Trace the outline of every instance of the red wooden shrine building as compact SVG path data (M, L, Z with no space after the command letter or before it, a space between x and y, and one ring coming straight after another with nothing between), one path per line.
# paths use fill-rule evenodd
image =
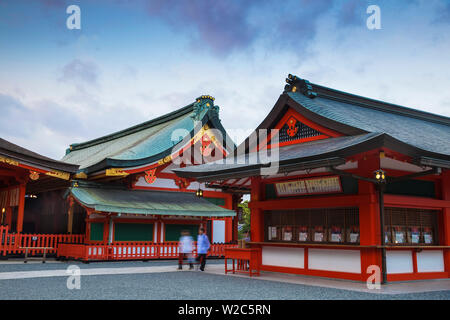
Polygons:
M65 184L47 184L47 188L36 190L33 207L25 206L25 218L29 208L36 208L42 214L35 217L33 226L27 231L38 235L43 229L39 225L46 220L45 213L54 211L58 217L53 229L45 229L46 233L53 233L59 230L69 235L80 235L83 240L54 244L58 249L58 256L89 260L142 259L164 257L175 257L177 253L176 243L182 230L189 230L195 239L199 226L204 226L214 246L212 254L220 256L226 244L237 240L236 207L240 197L216 188L210 188L201 183L178 177L172 172L172 167L186 166L204 163L218 156L223 157L236 148L219 121L219 109L211 96L202 96L187 106L160 117L121 131L83 143L71 145L60 163L71 169L72 176L67 175Z
M61 194L52 190L67 188L70 184L70 178L77 171L78 166L51 159L33 152L0 138L0 208L1 212L0 221L0 256L5 256L11 254L22 254L26 246L43 247L54 247L60 241L82 242L83 235L68 235L65 228L67 221L63 213L68 209ZM49 205L43 211L41 205L43 201ZM40 232L39 236L34 232Z
M218 189L206 187L202 184L178 177L172 171L173 167L201 164L217 156L224 156L234 149L234 144L227 135L219 120L219 107L214 104L214 97L204 95L187 106L160 117L121 131L83 143L71 145L62 161L79 165L79 169L67 193L70 218L81 214L86 216L85 245L61 244L58 256L78 258L86 260L132 259L177 256L177 242L182 230L189 230L195 239L200 226L204 226L212 242L223 244L236 240L237 223L235 209L240 198L230 193L225 193ZM163 244L161 249L154 244Z
M399 106L343 92L308 82L290 74L285 89L271 111L250 137L237 149L236 153L223 160L175 170L179 176L207 183L207 186L238 193L247 192L251 194L251 247L260 252L257 265L262 270L365 281L373 272L373 266L378 266L388 281L418 279L449 278L450 269L450 118ZM245 179L250 180L250 185L238 185Z

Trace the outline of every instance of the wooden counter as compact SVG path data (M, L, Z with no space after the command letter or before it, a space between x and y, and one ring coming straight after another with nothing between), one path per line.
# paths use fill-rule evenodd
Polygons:
M225 248L225 273L226 275L229 271L241 273L249 274L250 276L255 275L260 275L260 270L259 263L261 256L261 248ZM227 259L232 259L233 266L231 270L228 270Z
M278 242L248 242L249 245L262 246L260 245L269 246L274 246L297 247L303 247L326 248L334 248L353 249L366 248L383 249L381 248L390 249L450 249L450 246L430 245L415 245L417 246L409 245L383 245L385 246L377 245L364 245L354 244L356 245L348 244L340 244L322 243L324 244L316 243L300 243Z

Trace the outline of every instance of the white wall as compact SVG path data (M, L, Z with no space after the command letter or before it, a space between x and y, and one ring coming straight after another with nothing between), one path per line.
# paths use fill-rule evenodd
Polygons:
M417 253L417 266L418 272L444 272L444 259L442 250L424 250Z
M413 271L412 252L409 250L386 250L386 265L388 274L403 273L412 273Z
M212 242L217 243L224 243L225 241L225 221L223 220L213 220L213 233L212 238L213 238Z
M263 246L262 251L262 265L273 266L287 267L294 268L304 268L304 249L302 248L274 247L276 246Z
M359 250L352 250L330 249L313 249L309 248L308 251L308 269L314 270L333 271L340 272L357 273L361 273L361 258Z

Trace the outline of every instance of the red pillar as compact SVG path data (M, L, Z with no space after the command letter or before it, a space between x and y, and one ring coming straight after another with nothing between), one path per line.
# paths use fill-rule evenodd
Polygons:
M252 242L264 242L264 229L263 210L259 209L251 208L250 222L251 238ZM261 181L261 177L251 177L251 197L250 202L255 201L259 201L263 200L263 195Z
M74 201L73 197L69 197L68 201L69 201L68 215L67 228L67 232L68 234L72 234L73 230L73 221L74 205Z
M440 221L440 244L444 246L450 246L450 208L447 207L442 209L442 215ZM441 184L442 198L444 200L450 200L450 170L446 170L441 174L442 178ZM450 250L446 249L448 250L444 250L444 261L445 271L450 274Z
M109 229L110 223L108 215L103 225L104 226L103 235L103 241L106 245L108 243L109 235Z
M17 233L21 233L23 230L24 211L25 203L26 188L26 184L21 184L19 187L19 202L18 209L17 224L17 228L16 226Z
M161 242L162 227L162 222L160 216L158 216L158 220L159 221L155 222L155 226L157 226L156 239L155 238L154 242L159 243Z
M12 207L7 207L6 210L5 214L6 214L5 220L5 224L8 225L9 229L11 229L12 225Z
M369 195L369 203L360 203L359 208L360 238L360 244L372 246L381 244L380 225L380 219L378 197L378 192L373 183L362 180L358 180L358 191L360 195ZM378 249L367 248L365 249L361 249L361 264L362 280L365 281L369 275L367 272L367 267L371 265L377 265L381 268L381 251ZM380 160L378 156L371 156L358 161L358 174L364 177L372 178L375 170L380 169Z

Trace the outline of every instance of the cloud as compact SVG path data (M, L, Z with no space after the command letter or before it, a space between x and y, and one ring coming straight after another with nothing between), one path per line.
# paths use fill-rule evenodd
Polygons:
M226 55L234 50L244 48L253 42L258 32L258 28L250 24L248 20L248 15L254 6L259 5L265 1L236 1L220 0L210 1L194 0L188 1L166 0L154 0L149 2L148 7L148 11L151 16L160 18L166 22L178 32L189 33L198 46L202 46L203 43L209 46L213 53L220 55ZM194 31L195 35L191 32Z
M59 79L60 81L69 82L73 83L77 85L85 85L83 84L92 85L98 85L97 79L98 81L99 70L98 66L94 63L90 61L84 61L76 58L67 64L62 68L62 73Z
M359 23L364 24L363 18L367 6L366 1L352 0L341 2L337 2L330 0L315 1L311 0L287 0L282 2L266 0L252 1L240 1L218 0L213 1L195 0L188 1L166 0L150 0L147 5L149 15L153 18L161 19L177 33L183 33L189 37L195 48L208 47L214 55L222 57L241 50L246 50L254 46L258 41L262 41L266 50L272 48L278 50L283 49L304 52L309 44L316 37L319 19L324 15L332 13L336 18L339 26L353 26Z

